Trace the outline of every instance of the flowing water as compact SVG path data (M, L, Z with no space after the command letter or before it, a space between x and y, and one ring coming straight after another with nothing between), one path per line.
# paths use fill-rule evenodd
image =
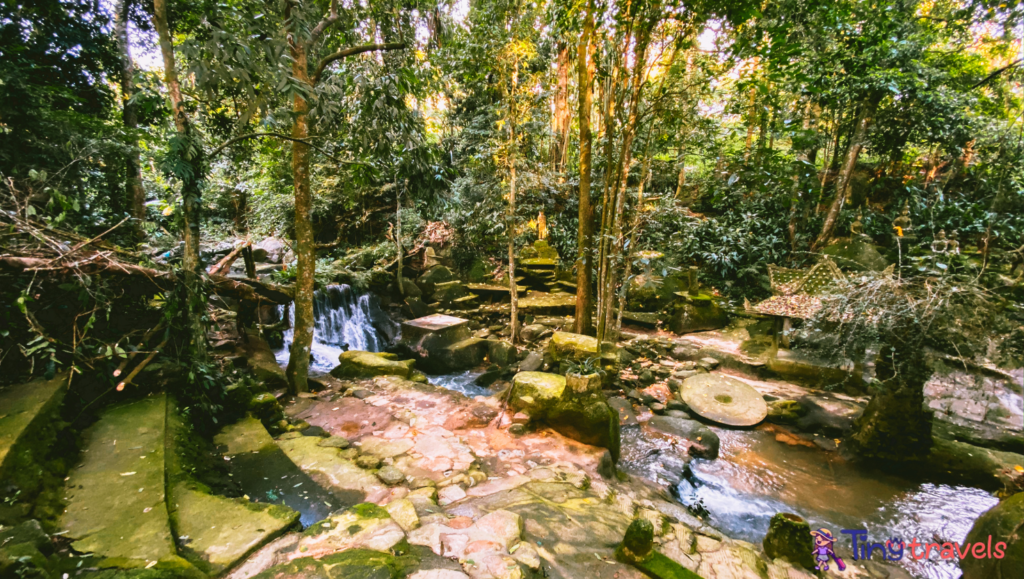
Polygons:
M331 285L314 293L314 336L311 351L311 373L326 374L338 364L338 355L347 350L381 351L395 339L399 328L380 307L376 297L370 293L359 294L348 285ZM284 347L275 353L278 363L286 367L293 336L294 304L280 307L282 317L288 317L289 329L284 332Z
M838 539L835 547L842 556L851 557L849 535L841 534L844 529L866 529L870 541L882 543L893 537L929 543L962 542L975 519L998 502L988 492L970 487L914 481L853 464L815 447L792 446L776 441L774 433L766 429L748 430L714 429L722 441L718 460L689 460L673 438L644 427L627 427L622 430L622 469L675 488L680 501L695 511L703 511L711 524L731 536L758 544L764 537L771 517L778 512L793 512L805 518L813 528L828 527ZM358 294L346 285L334 285L314 294L315 328L311 371L326 374L336 365L338 354L347 349L381 351L397 337L398 325L389 319L371 294ZM304 496L303 485L289 479L263 480L262 475L253 480L261 494L288 495L304 513L305 518L314 519L332 498L321 496ZM899 563L915 576L931 579L955 579L961 575L956 560L915 561L905 554ZM490 391L473 383L481 371L472 370L429 377L431 383L472 397L492 395ZM285 335L286 347L277 353L278 361L286 365L292 335L290 329ZM291 306L281 312L292 320Z
M870 469L814 447L792 446L776 441L774 433L763 429L748 431L713 428L722 441L718 460L693 460L689 476L681 476L683 459L673 450L670 439L642 427L623 430L623 467L635 474L675 486L680 501L695 511L705 510L710 524L733 537L760 544L771 518L777 512L792 512L805 518L813 528L828 527L837 538L836 549L842 556L852 558L852 537L841 530L867 530L869 542L883 543L892 537L928 543L963 542L976 517L999 502L986 491L970 487L914 481ZM930 561L910 559L908 547L898 563L915 576L933 579L955 579L961 575L957 563L951 560L941 561L933 551Z

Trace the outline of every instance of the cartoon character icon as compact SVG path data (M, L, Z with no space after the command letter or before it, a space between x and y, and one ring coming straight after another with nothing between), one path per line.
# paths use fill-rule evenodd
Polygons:
M844 571L846 566L842 559L835 554L833 547L835 540L832 534L828 529L821 528L810 533L814 538L814 548L813 553L816 564L815 569L821 571L828 571L830 556L835 562L839 571Z

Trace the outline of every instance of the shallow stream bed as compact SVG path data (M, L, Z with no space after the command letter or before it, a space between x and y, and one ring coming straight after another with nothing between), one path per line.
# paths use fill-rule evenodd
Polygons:
M871 542L883 543L892 537L929 543L963 542L976 517L999 502L986 491L970 487L914 481L846 461L837 454L814 447L792 446L776 440L774 433L766 429L744 431L713 428L721 440L720 457L714 460L693 460L690 466L693 476L680 479L682 461L672 451L670 440L648 429L634 428L623 433L624 469L654 481L674 483L680 499L685 505L706 509L709 524L730 536L759 544L766 533L770 519L776 512L791 512L806 518L812 529L827 528L837 537L836 549L843 557L852 557L851 536L841 531L865 529ZM954 579L960 576L958 563L951 560L939 560L934 550L930 560L912 561L908 548L899 564L915 576L933 579Z

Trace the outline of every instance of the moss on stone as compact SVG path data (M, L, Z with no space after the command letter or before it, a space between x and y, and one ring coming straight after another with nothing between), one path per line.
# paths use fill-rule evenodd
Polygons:
M414 360L401 361L391 360L379 354L363 351L354 350L341 353L339 357L339 364L331 371L331 375L337 378L369 378L386 375L396 375L406 379L413 373Z
M799 516L788 513L778 513L772 517L768 530L762 542L765 553L770 559L780 558L809 569L815 565L812 553L814 547L809 524Z

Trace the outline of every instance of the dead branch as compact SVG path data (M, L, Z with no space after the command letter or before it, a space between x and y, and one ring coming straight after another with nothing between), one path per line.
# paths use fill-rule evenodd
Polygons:
M208 271L209 275L225 275L241 253L245 248L251 245L251 242L246 242L233 249L228 255L215 265L210 267Z

